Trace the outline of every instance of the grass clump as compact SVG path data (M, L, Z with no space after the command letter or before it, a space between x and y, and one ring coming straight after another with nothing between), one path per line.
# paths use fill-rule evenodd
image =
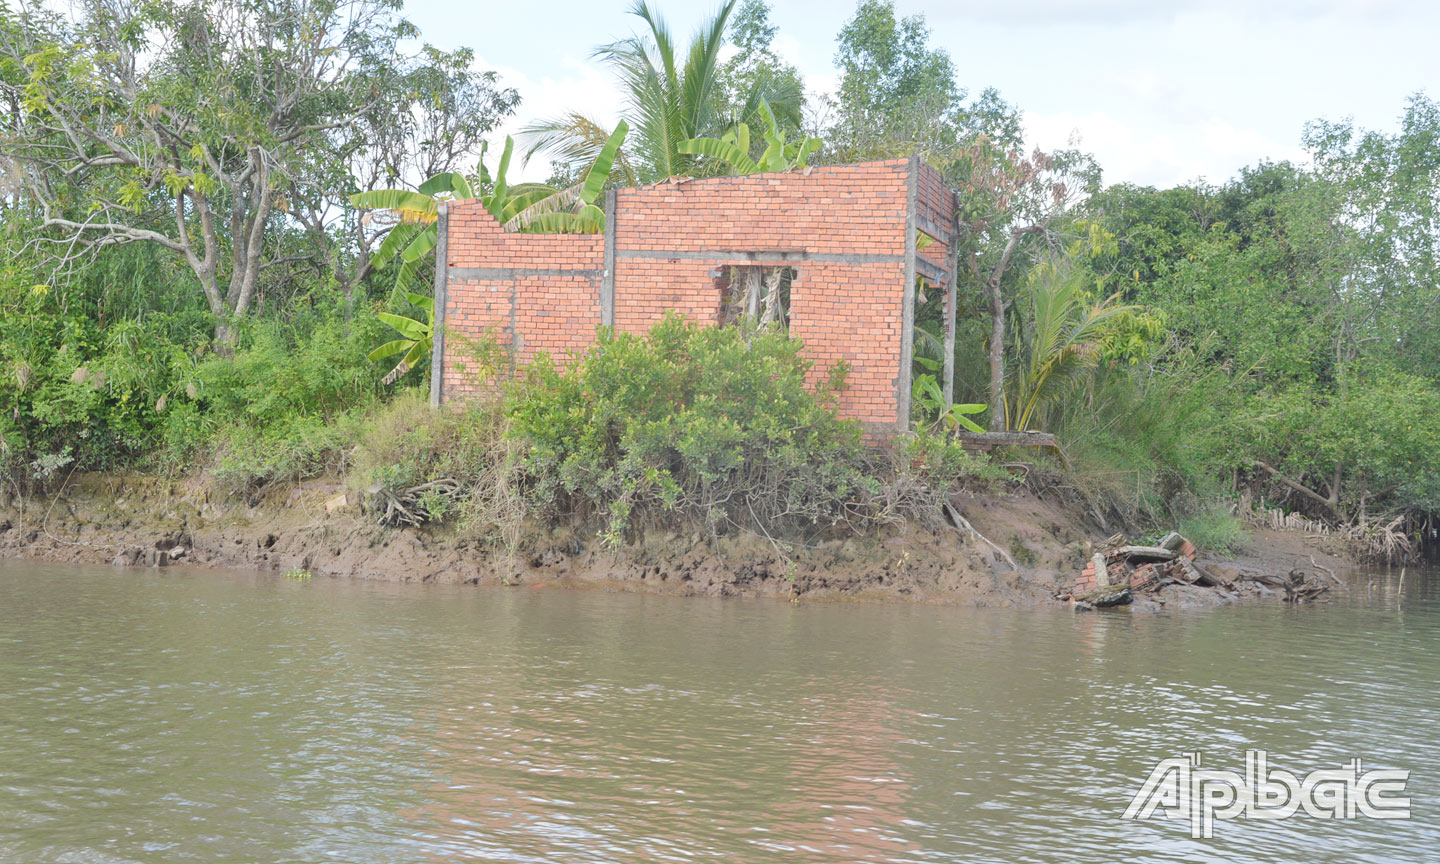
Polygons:
M1179 532L1198 547L1205 550L1224 555L1232 555L1239 551L1248 539L1248 533L1242 521L1224 510L1210 509L1181 521L1179 527Z
M441 521L478 540L513 546L526 513L516 476L516 443L507 433L509 424L500 398L478 398L440 410L431 410L426 396L412 389L373 415L360 431L347 484L384 524L418 524ZM414 514L414 520L399 518L405 511Z

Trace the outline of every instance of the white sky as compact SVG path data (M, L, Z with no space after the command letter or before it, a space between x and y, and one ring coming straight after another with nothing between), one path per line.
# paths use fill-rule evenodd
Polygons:
M1308 119L1353 117L1363 127L1394 131L1408 95L1421 90L1440 98L1440 0L896 0L899 15L923 13L932 29L932 44L950 51L961 84L974 94L991 85L1024 111L1028 141L1047 149L1064 145L1072 138L1099 158L1107 183L1126 181L1165 187L1200 178L1219 183L1261 159L1300 159L1302 126ZM479 67L494 69L522 95L522 105L501 136L536 118L578 108L607 121L618 117L622 100L609 74L588 56L595 45L629 34L640 21L626 14L631 0L542 0L461 4L439 0L410 0L405 11L427 40L443 48L470 46L477 52ZM835 35L854 11L854 0L771 0L777 52L800 68L812 92L835 90ZM717 4L714 0L653 0L682 44ZM549 166L532 163L523 178L544 179Z

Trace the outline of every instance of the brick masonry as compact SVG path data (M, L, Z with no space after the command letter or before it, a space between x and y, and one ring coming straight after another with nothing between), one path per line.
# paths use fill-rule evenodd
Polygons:
M1129 585L1134 591L1153 584L1168 568L1166 564L1147 563L1132 567L1120 564L1114 555L1107 557L1107 575L1110 585ZM1095 564L1091 561L1083 567L1081 573L1072 586L1071 593L1073 597L1080 597L1099 589ZM1186 539L1176 550L1179 557L1192 562L1198 549ZM1115 564L1113 571L1108 565Z
M641 333L673 309L704 324L720 321L723 284L714 274L728 265L787 266L795 271L790 300L790 333L803 340L817 381L841 358L850 365L849 384L840 397L839 410L879 433L905 426L908 401L907 297L907 267L935 284L949 279L953 197L938 173L916 160L902 159L788 172L684 181L615 190L609 202L606 235L547 235L507 233L477 201L451 202L442 217L444 260L436 263L443 335L438 341L434 401L462 398L477 388L465 365L465 342L491 334L510 349L518 367L527 364L542 350L558 360L578 354L590 344L610 308L616 330ZM912 244L915 229L935 240L917 253ZM940 302L934 290L928 302Z

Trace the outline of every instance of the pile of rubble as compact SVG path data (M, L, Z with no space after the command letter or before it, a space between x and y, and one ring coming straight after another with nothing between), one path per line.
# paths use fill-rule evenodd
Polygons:
M1197 548L1178 532L1170 532L1154 546L1129 544L1123 534L1117 534L1098 545L1065 599L1072 601L1080 608L1100 608L1130 604L1138 594L1156 592L1170 584L1192 585L1230 593L1240 593L1236 585L1213 570L1195 563ZM1292 569L1287 576L1243 575L1239 579L1283 591L1288 602L1305 602L1328 591L1329 585L1298 569Z

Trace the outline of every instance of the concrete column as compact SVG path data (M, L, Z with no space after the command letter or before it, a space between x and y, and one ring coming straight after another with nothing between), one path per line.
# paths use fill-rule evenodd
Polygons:
M617 208L617 189L611 188L605 192L604 263L600 291L601 321L603 326L611 327L615 326L615 288L617 256L616 252Z
M958 218L960 202L958 193L954 193L955 223L952 227L951 238L948 251L949 255L950 277L945 287L945 324L943 350L943 381L942 386L946 411L954 404L955 345L957 317L959 260L959 233Z
M909 431L912 381L915 299L917 213L919 158L914 154L909 159L906 182L907 193L904 248L904 281L900 361L896 385L897 410L896 427L898 433Z
M436 229L437 241L435 249L436 259L433 298L434 308L432 342L432 362L430 392L430 406L435 409L443 402L443 393L445 317L448 290L448 204L443 202L438 205Z

